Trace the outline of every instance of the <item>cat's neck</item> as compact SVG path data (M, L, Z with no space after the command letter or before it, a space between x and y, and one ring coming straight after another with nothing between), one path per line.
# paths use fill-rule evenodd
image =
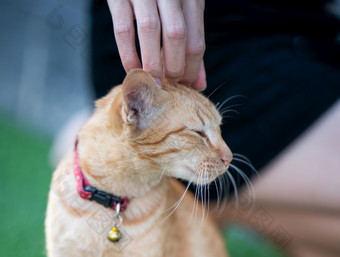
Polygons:
M169 191L170 185L170 178L165 178L156 186L149 191L141 195L134 197L130 202L129 206L123 214L124 216L124 220L128 223L136 224L137 223L142 222L151 217L159 216L164 215L165 211L169 205L167 196Z

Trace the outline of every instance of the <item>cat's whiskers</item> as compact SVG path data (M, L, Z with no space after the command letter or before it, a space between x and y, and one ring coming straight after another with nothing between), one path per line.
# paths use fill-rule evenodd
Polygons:
M182 195L179 200L176 201L173 205L168 208L165 212L167 212L171 210L171 211L163 220L163 222L173 214L179 206L183 200L190 186L194 180L196 175L196 173L194 173L191 177Z
M244 172L236 166L232 164L231 163L231 168L235 170L241 177L245 182L247 187L248 187L248 190L251 191L252 195L254 192L254 190L251 182Z
M232 175L228 172L224 173L228 176L229 180L230 181L232 185L234 190L235 206L237 209L238 207L238 193L236 184L234 179Z
M196 223L197 218L198 204L200 203L202 207L202 214L201 218L200 227L202 227L208 217L210 210L210 183L205 183L208 181L214 181L215 186L218 193L218 202L220 202L222 198L223 185L220 178L218 169L214 163L209 163L212 168L211 170L208 170L207 162L204 165L204 172L200 173L198 179L198 183L196 187L194 204L190 221L195 214L195 218L194 222ZM219 180L219 186L216 181ZM221 189L217 189L220 186Z
M190 223L192 221L193 215L195 209L196 203L196 195L198 188L198 186L195 187L194 199L193 206L189 221Z
M222 203L219 207L218 215L222 215L221 214L225 207L227 202L229 189L229 182L228 178L225 173L218 177L220 188L221 189L220 192L222 193L220 193L222 201ZM228 172L227 170L226 173Z
M208 174L208 179L210 180L211 175L208 173L207 169L207 163L205 163L204 171L201 175L201 184L200 182L201 188L201 201L203 212L201 219L200 227L202 227L206 218L208 217L209 210L208 210L207 206L209 203L209 198L207 198L207 184L205 184L207 175Z
M201 203L203 211L203 214L201 218L201 222L200 226L202 226L203 222L206 212L206 191L205 184L203 184L206 177L207 171L207 162L205 162L204 165L204 171L201 175L202 180L200 184L201 184Z
M236 161L240 162L248 166L252 171L253 172L258 176L259 175L257 171L254 167L249 159L243 155L241 154L235 153L234 152L233 157L234 155L233 160Z
M216 107L219 112L221 111L223 106L228 102L234 99L239 97L243 98L247 98L245 96L241 95L235 95L233 96L232 96L226 99L220 104L218 103L216 106ZM230 106L229 107L229 108L236 107L236 106L240 106L242 104L235 104Z
M208 98L209 98L223 86L228 82L231 80L229 79L226 80L213 90L208 96Z
M195 213L195 218L194 222L196 225L197 218L198 206L200 202L199 196L201 187L200 183L197 188L198 188L197 193L197 195L195 192L195 200L196 204L195 208L196 206Z
M163 177L164 173L166 169L166 167L164 167L162 171L160 176L158 184L159 183L160 183Z
M206 180L213 181L215 186L217 195L217 203L213 211L218 210L218 215L221 214L227 203L228 195L228 190L230 184L233 188L235 201L235 209L239 208L239 195L236 181L232 174L227 170L224 174L220 175L218 169L214 163L211 163L212 169L208 171L207 164L205 162L204 168L204 172L200 173L195 172L195 177L197 174L197 185L195 190L193 207L190 219L190 223L194 219L195 224L197 220L198 205L201 204L202 208L202 215L200 225L202 226L204 222L207 218L210 210L210 194L209 190L210 184L205 184ZM230 168L236 172L245 182L248 190L252 198L255 195L253 186L250 180L244 172L234 164L230 164ZM247 158L240 154L235 153L233 160L244 164L248 166L256 173L256 170L251 163Z
M207 197L206 196L207 202L207 214L208 214L206 218L207 219L210 212L210 184L212 183L209 183L205 185L205 186ZM209 173L210 177L209 181L212 181L214 179L215 181L216 177L213 173L213 172L211 172ZM214 169L212 170L214 171Z
M201 203L203 214L202 212L200 227L202 227L204 218L205 216L206 209L205 208L205 199L206 201L204 191L204 185L201 185L200 187Z
M209 214L209 200L210 202L209 195L209 184L205 184L204 187L204 195L205 201L204 208L206 211L206 216L202 218L202 220L201 224L203 225L208 218Z
M225 120L228 118L233 118L234 120L235 116L239 115L239 112L236 110L231 108L242 105L240 104L236 104L234 105L233 105L225 107L220 111L219 110L221 117L222 115L222 119Z
M206 183L207 197L207 212L209 215L210 209L210 183L208 183L207 185Z
M217 184L217 180L220 181L220 176L217 168L215 164L213 163L212 162L213 168L213 169L211 173L212 178L216 178L213 181L213 182L215 186L216 191L217 203L213 211L215 211L217 210L220 203L221 197L221 189L220 191ZM209 185L210 186L211 182ZM210 200L210 197L209 198Z
M220 115L224 118L229 117L233 117L231 116L225 116L226 113L234 113L238 115L240 114L239 112L233 109L229 109L229 106L228 108L224 108L224 109L220 111Z
M251 164L251 161L244 155L237 153L233 153L233 156L236 157L240 158L244 160L250 164Z
M194 225L196 222L197 216L198 206L199 198L198 196L200 185L198 184L195 189L194 200L192 212L189 221L190 219L190 223L191 222L194 215L195 212Z
M217 201L216 205L213 211L216 211L218 209L220 202L221 198L220 191L218 188L217 183L218 180L220 183L220 177L218 176L213 182L215 186L216 191Z
M223 174L218 176L213 182L215 186L216 190L217 198L217 202L215 207L213 211L218 210L218 215L220 215L225 207L227 202L229 189L229 184L231 184L233 188L234 192L235 204L235 211L239 206L239 197L236 180L228 170ZM251 206L255 205L254 204L255 196L255 192L252 184L250 180L244 172L238 167L234 164L230 164L230 169L234 170L237 174L239 176L245 181L247 188L251 201ZM244 156L240 154L234 153L233 161L242 163L248 166L253 172L257 174L256 170L251 163L249 159ZM216 168L212 171L216 174L219 174Z
M240 175L245 182L247 186L248 191L250 195L252 204L253 206L255 199L255 192L253 186L251 182L245 173L239 168L235 165L230 166ZM234 156L234 161L239 162L246 165L247 166L254 172L256 176L258 176L258 172L257 171L254 167L249 159L243 155L235 153Z
M244 172L240 169L234 165L232 164L230 164L232 169L234 169L242 178L245 181L250 198L251 204L251 206L253 206L255 201L255 191L253 186L251 182Z

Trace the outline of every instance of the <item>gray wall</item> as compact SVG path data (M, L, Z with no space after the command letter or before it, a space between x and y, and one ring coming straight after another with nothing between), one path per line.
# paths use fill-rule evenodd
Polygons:
M60 130L65 122L73 115L87 107L92 109L92 92L90 80L89 58L89 1L79 0L64 1L42 0L33 0L29 1L19 0L0 0L0 29L1 33L0 48L0 112L12 117L16 121L34 127L52 136Z

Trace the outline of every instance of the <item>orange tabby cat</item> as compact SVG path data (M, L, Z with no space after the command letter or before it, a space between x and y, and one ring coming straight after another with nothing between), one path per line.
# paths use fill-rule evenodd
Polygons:
M49 197L46 221L46 236L48 256L53 257L78 256L179 256L226 256L224 244L218 230L210 219L204 216L204 211L195 201L192 193L186 192L186 188L174 178L181 178L197 184L207 184L226 171L232 158L232 154L220 134L221 117L212 103L200 93L181 85L163 83L162 87L158 86L150 75L141 70L134 70L127 75L121 86L117 86L106 96L96 102L96 111L79 133L75 151L70 151L60 164L54 173ZM82 188L84 183L125 200L124 211L122 202L115 202L113 209L104 207L96 202L80 198L80 194L92 194ZM117 243L107 239L107 232L117 234ZM193 216L199 220L204 219L204 223L194 221ZM77 180L73 172L75 168ZM181 200L176 210L173 210Z

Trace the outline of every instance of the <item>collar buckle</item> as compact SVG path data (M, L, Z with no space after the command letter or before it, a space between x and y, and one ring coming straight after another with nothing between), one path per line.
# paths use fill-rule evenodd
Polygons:
M98 190L94 187L88 185L84 187L84 189L85 191L91 193L90 200L94 201L106 207L110 207L111 208L115 205L119 203L119 204L123 204L125 202L119 197L117 197L111 194L107 193L103 191Z

